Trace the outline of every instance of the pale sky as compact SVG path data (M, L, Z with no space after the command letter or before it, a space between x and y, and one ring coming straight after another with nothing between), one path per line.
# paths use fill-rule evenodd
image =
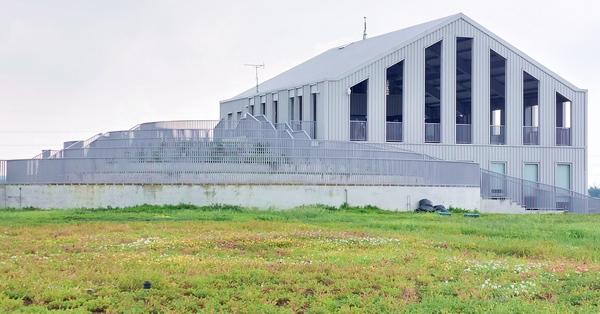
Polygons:
M362 39L363 17L367 17L369 38L421 23L462 12L486 28L576 86L589 90L589 185L600 185L600 144L593 135L600 133L600 44L598 40L600 3L596 0L508 0L502 1L462 0L397 0L343 1L313 0L291 1L272 0L166 1L27 1L0 0L0 159L29 159L40 153L42 149L61 149L64 141L87 139L97 133L127 129L144 122L171 120L218 120L219 101L230 98L254 86L255 71L245 63L265 64L267 68L259 70L259 81L266 80L330 48Z

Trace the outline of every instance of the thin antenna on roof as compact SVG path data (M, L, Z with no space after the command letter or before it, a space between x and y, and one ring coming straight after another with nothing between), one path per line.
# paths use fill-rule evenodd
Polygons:
M363 36L363 40L366 39L367 35L367 30L366 17L364 17L364 29Z
M255 80L256 78L256 91L258 94L259 90L259 85L258 70L259 68L263 68L264 70L265 66L264 63L262 64L243 64L246 66L250 66L255 68L256 75Z

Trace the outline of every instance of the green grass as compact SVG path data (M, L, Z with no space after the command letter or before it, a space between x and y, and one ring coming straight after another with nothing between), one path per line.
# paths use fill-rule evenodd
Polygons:
M533 312L560 313L568 312L597 313L600 296L600 215L483 215L479 218L465 218L459 209L451 216L383 211L371 206L362 207L313 205L287 210L262 210L226 205L200 206L146 206L127 208L76 209L43 211L30 208L24 210L0 209L0 311L43 312L51 310L86 312L236 312L315 313L340 312L413 312L510 313ZM153 283L150 291L142 288L145 280Z

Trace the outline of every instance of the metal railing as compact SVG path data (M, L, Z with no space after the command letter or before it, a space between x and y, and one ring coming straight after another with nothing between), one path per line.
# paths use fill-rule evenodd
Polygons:
M307 121L293 120L295 121L290 121L290 126L293 131L305 131L311 139L315 139L316 137L316 122L314 121Z
M506 144L505 127L504 125L491 125L490 128L490 144L497 145L502 145Z
M571 146L571 128L556 127L556 145L559 146Z
M539 145L539 127L531 126L523 126L523 145Z
M511 199L527 209L532 210L563 210L574 213L600 213L600 199L592 198L586 195L577 193L569 190L553 186L511 177L483 169L481 171L481 197L485 199Z
M393 122L389 121L387 122L386 123L386 141L389 142L402 142L403 140L403 135L402 122Z
M459 144L470 144L472 143L472 139L471 124L456 124L456 143Z
M428 143L439 143L440 141L440 123L425 123L425 142Z
M7 183L20 184L164 183L283 184L370 184L432 186L464 186L475 187L479 185L479 167L475 163L434 160L425 155L398 149L392 150L384 146L375 146L359 142L310 140L304 131L293 132L288 124L276 125L251 116L236 123L225 121L218 122L213 130L197 129L169 129L167 125L155 124L130 131L106 133L86 147L69 149L70 154L61 154L61 158L22 160L11 160L7 162Z
M350 121L350 140L353 141L366 141L367 139L367 121Z
M480 187L482 198L512 199L528 209L553 210L564 210L575 213L600 213L600 200L568 190L515 178L480 169L477 163L437 160L429 156L402 149L390 143L311 140L305 131L294 131L289 124L272 124L266 118L249 116L240 121L194 121L158 122L139 125L127 131L105 133L85 145L71 145L58 152L46 152L36 159L0 161L0 182L11 184L104 184L108 183L199 184L296 184L445 186ZM197 127L189 130L183 127Z

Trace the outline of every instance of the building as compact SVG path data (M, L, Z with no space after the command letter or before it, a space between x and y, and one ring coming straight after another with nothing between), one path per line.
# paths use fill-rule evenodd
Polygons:
M310 137L323 140L364 141L372 143L391 143L401 148L446 160L477 162L482 169L585 194L587 189L587 91L576 87L463 14L451 16L331 49L231 99L221 102L220 116L223 120L239 121L249 113L254 116L263 115L274 123L288 123L294 130L305 130Z
M66 142L60 151L47 150L32 159L0 161L0 207L32 207L49 208L120 206L187 203L201 205L223 203L262 207L288 208L309 203L371 205L392 210L413 210L421 198L428 198L437 204L493 212L525 213L529 210L564 210L575 213L600 213L600 200L587 197L587 92L572 85L462 14L458 14L416 26L331 49L221 104L221 121L169 121L142 123L128 130L107 132L88 139Z

